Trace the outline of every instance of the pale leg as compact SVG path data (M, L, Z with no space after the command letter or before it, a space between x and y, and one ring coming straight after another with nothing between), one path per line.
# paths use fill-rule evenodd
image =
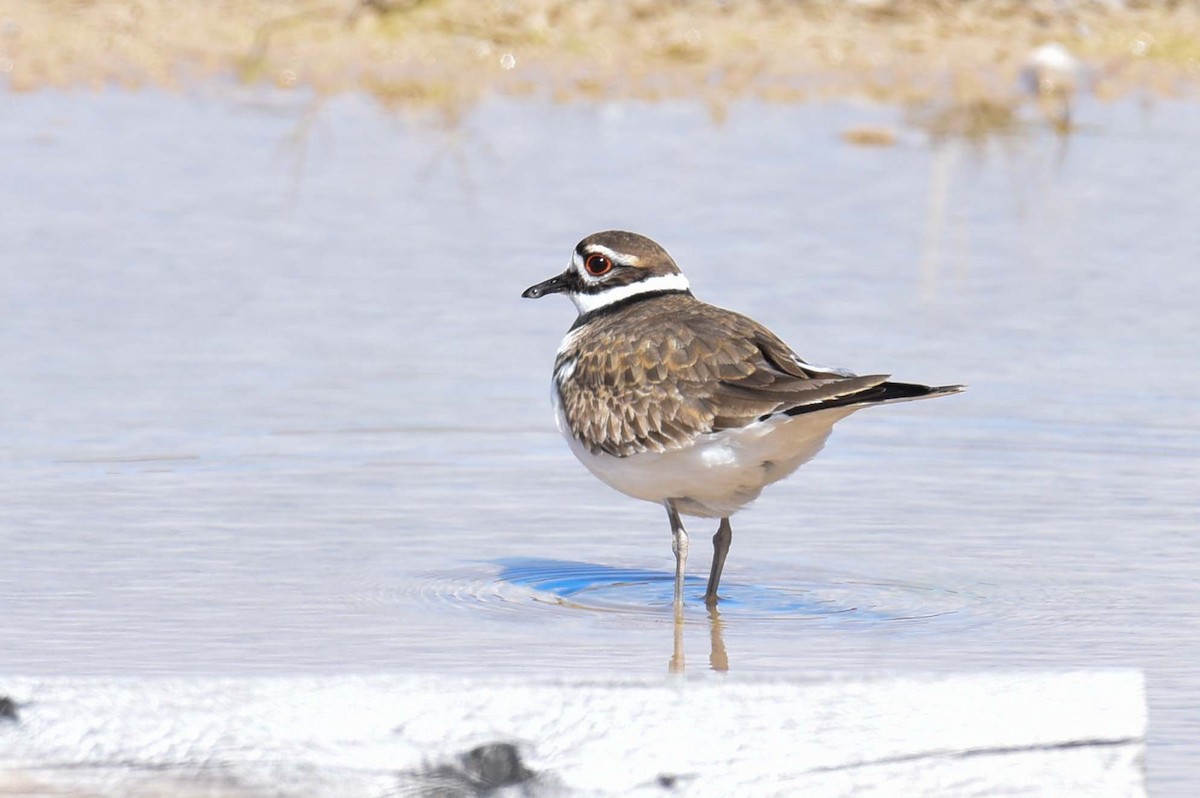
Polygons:
M664 503L670 522L673 538L672 548L676 559L676 565L674 589L674 604L677 614L682 612L683 587L689 543L688 536L672 501L668 498Z
M723 568L732 540L732 532L729 517L721 518L718 530L713 537L713 546L714 550L710 573L704 598L707 605L712 606L716 604L718 600L717 591Z

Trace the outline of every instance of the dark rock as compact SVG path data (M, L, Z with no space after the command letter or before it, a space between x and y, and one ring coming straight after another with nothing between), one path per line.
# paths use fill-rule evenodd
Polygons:
M484 789L492 789L524 783L535 775L532 771L525 767L517 747L510 743L491 743L476 747L461 756L460 760L464 774Z
M5 720L18 721L17 703L14 700L6 696L0 696L0 720Z
M660 788L666 791L673 792L686 791L688 784L697 778L697 774L693 773L687 773L683 774L675 773L660 773L655 779L655 784Z
M455 762L438 765L420 774L412 774L420 781L420 794L432 798L468 798L491 795L497 789L526 784L534 780L537 774L525 766L516 745L505 742L498 742L478 746L458 756Z

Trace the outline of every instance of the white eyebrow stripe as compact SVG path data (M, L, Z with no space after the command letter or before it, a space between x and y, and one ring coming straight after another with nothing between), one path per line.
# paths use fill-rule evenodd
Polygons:
M600 254L605 256L615 263L626 263L635 266L639 259L635 256L628 254L619 254L615 251L603 245L597 244L589 244L584 249L590 254Z
M656 276L630 284L611 288L595 294L581 294L573 293L569 295L581 315L644 293L667 291L690 291L690 283L683 273L675 273Z
M603 245L597 244L589 244L584 248L586 255L599 254L609 259L614 265L619 264L631 266L637 266L641 261L637 256L626 253L619 253ZM581 275L589 282L597 282L599 278L592 275L584 268L585 257L578 252L574 252L572 258L572 264Z

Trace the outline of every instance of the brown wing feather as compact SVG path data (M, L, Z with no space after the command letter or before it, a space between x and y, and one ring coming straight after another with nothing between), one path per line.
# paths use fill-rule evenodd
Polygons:
M568 378L558 386L564 414L575 436L593 452L623 456L646 451L662 451L684 445L696 435L746 425L766 416L806 405L817 405L871 388L885 381L887 376L844 376L806 369L790 348L771 332L745 316L711 306L682 294L643 301L593 321L576 332L572 346L560 353L555 373L568 362L574 363Z

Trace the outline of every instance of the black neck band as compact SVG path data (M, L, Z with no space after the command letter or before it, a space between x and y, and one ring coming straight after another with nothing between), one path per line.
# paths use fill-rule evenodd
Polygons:
M655 291L651 291L634 295L579 315L567 332L573 331L586 324L598 318L617 312L637 303L651 299L674 294L684 294L692 297L692 292L688 289L666 289Z

